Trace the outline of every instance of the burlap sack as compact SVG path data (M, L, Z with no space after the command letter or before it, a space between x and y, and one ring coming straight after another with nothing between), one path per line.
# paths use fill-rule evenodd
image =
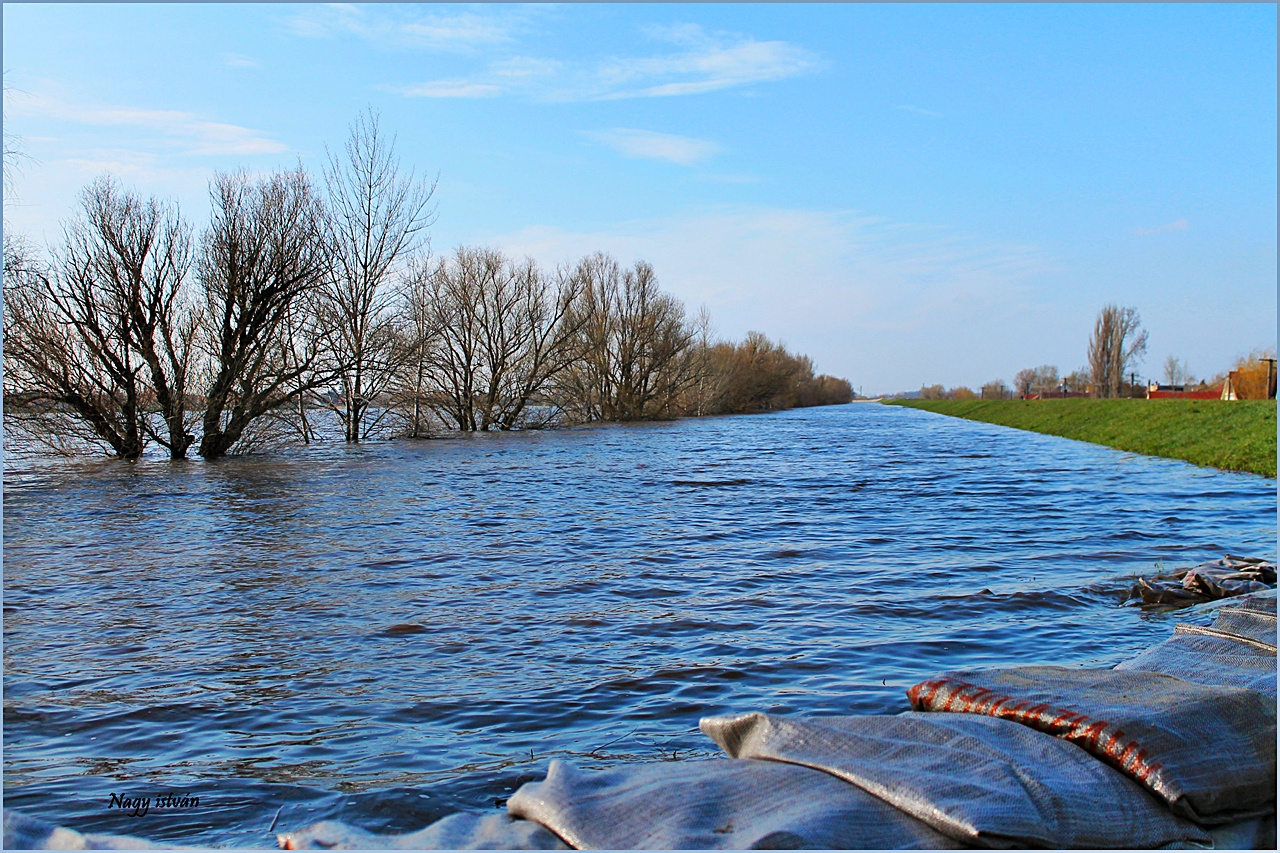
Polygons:
M1201 684L1159 673L1136 670L1102 670L1045 666L951 672L916 685L907 692L913 708L923 711L948 711L987 715L1015 721L1074 743L1126 773L1166 801L1175 812L1206 824L1224 823L1274 811L1276 795L1276 709L1274 699L1257 690Z
M1276 654L1262 650L1252 643L1241 642L1234 634L1226 636L1179 631L1170 639L1118 665L1117 670L1137 670L1160 673L1200 684L1224 686L1257 690L1276 700Z
M953 849L962 846L885 802L829 774L787 763L744 760L709 760L630 765L611 770L581 771L559 761L552 761L545 781L523 785L507 803L510 814L544 824L578 849Z
M958 842L985 847L1115 848L1126 847L1149 848L1178 843L1207 845L1210 839L1198 826L1177 817L1139 785L1069 743L1008 721L974 715L909 713L893 716L785 718L756 713L738 717L705 718L700 727L731 756L791 762L835 774L924 822Z

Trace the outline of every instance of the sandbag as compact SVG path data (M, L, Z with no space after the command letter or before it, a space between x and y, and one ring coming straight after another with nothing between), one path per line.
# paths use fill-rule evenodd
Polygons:
M1247 849L1268 850L1276 851L1277 831L1276 816L1272 814L1264 817L1254 818L1216 827L1212 827L1207 830L1212 838L1214 849L1223 850L1243 850Z
M610 770L583 771L557 760L551 761L546 781L524 784L507 803L510 814L544 824L577 849L955 849L961 845L860 789L823 772L777 761L727 760L679 761L629 765Z
M458 813L444 818L419 831L397 835L379 835L336 821L323 821L294 832L281 834L277 838L280 848L290 850L315 849L365 849L506 850L561 850L570 849L561 839L538 823L513 819L508 813Z
M1208 844L1210 839L1199 826L1175 816L1143 787L1067 742L1007 721L976 715L907 713L895 716L866 716L787 718L755 713L736 717L703 718L699 726L731 756L790 762L829 772L877 796L960 843L985 847L1116 848L1122 847L1153 848L1175 843Z
M1246 637L1256 642L1268 644L1272 653L1276 652L1277 634L1277 620L1275 612L1266 612L1248 608L1225 608L1217 611L1212 627L1217 630Z
M101 834L83 834L74 830L52 824L11 809L5 809L3 817L3 840L2 849L89 850L188 849L176 844L160 844L133 837Z
M1277 697L1276 676L1276 653L1264 651L1251 643L1242 642L1240 637L1179 631L1170 639L1118 665L1117 670L1136 670L1160 673L1200 684L1224 686L1257 690L1271 697L1273 704Z
M961 712L987 715L1015 721L1074 743L1134 778L1167 802L1175 812L1206 824L1224 823L1274 811L1276 795L1276 707L1273 699L1258 690L1201 684L1159 673L1137 670L1106 670L1044 666L951 672L915 685L907 693L915 710Z

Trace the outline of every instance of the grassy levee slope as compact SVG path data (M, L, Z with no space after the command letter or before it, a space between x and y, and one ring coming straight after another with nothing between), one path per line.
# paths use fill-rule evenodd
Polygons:
M1009 400L894 400L886 402L947 415L1095 443L1130 452L1184 460L1199 465L1276 477L1277 465L1277 401L1234 401L1110 399L1072 399L1037 401Z

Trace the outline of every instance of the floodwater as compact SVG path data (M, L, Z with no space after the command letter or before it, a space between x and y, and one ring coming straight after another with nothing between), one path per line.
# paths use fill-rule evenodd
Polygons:
M856 404L763 415L347 447L331 444L215 463L10 461L4 484L4 805L79 829L209 845L270 846L276 832L335 818L375 831L410 831L457 810L494 809L557 756L584 767L711 757L716 748L695 729L701 716L756 710L800 714L892 713L905 709L908 686L946 668L1008 664L1112 665L1169 635L1175 615L1120 606L1134 576L1235 554L1276 559L1276 482L901 408ZM199 798L196 808L156 809L155 797L167 793ZM146 816L111 805L111 795L153 799Z

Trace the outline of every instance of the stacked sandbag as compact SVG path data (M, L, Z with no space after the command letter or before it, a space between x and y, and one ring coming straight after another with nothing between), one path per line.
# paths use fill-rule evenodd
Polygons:
M1224 686L1256 690L1276 700L1276 655L1274 651L1269 653L1240 642L1237 638L1179 629L1170 639L1117 666L1119 671L1134 670L1160 673L1204 685Z
M576 849L953 849L963 846L885 801L826 772L786 763L745 759L649 763L597 771L582 771L557 760L551 762L546 781L524 784L508 802L510 814L546 825Z
M1005 720L965 714L908 713L895 716L787 718L757 713L704 719L700 727L732 757L764 759L811 767L841 778L968 847L1153 848L1174 844L1209 845L1210 837L1198 826L1178 817L1142 787L1070 743Z
M1274 812L1276 796L1276 700L1260 690L1199 683L1161 673L1139 670L1100 670L1043 666L952 672L916 685L907 694L915 710L986 715L1016 722L1073 743L1132 777L1168 803L1174 812L1210 826Z
M317 849L426 849L449 850L562 850L569 849L560 838L539 823L514 819L506 813L458 813L442 819L419 831L397 835L379 835L336 821L323 821L294 832L281 834L276 838L280 848L290 850Z
M1162 673L1202 684L1238 687L1258 690L1276 701L1276 599L1273 595L1247 597L1219 607L1215 612L1212 626L1179 624L1170 639L1119 665L1117 670L1139 670Z

